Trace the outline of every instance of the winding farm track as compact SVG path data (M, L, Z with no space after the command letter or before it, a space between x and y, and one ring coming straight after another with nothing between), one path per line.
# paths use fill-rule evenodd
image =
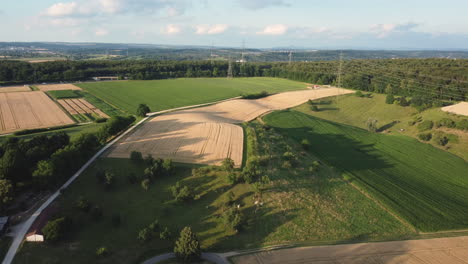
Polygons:
M218 165L227 157L231 158L237 166L241 166L243 151L243 128L235 124L252 120L263 114L271 111L285 109L296 106L311 100L351 93L355 91L336 88L321 89L286 92L255 100L240 99L227 101L204 107L173 112L158 116L147 122L133 133L117 144L108 152L108 157L127 158L132 151L138 151L145 155L149 154L157 158L169 158L177 162Z

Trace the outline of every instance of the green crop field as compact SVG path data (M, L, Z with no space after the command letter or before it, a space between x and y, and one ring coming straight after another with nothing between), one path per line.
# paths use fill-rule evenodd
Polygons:
M53 90L47 92L49 95L56 99L61 99L78 98L82 96L73 90Z
M242 94L257 93L262 91L273 92L281 92L285 91L305 89L306 85L304 83L275 78L237 78L233 79L219 78L197 78L193 79L177 79L146 81L121 81L111 82L81 83L77 85L106 102L123 110L129 113L135 113L138 105L143 102L148 105L152 111L156 111L185 106L212 102L238 96Z
M264 118L266 123L297 140L307 139L311 142L310 150L315 154L330 165L335 166L348 174L350 178L391 209L421 231L435 231L468 228L468 174L468 164L461 158L406 136L388 135L368 132L362 129L317 118L293 110L272 113Z

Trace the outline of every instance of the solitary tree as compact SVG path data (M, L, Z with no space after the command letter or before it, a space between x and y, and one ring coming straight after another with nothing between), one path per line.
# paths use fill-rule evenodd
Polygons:
M66 219L64 218L59 218L59 219L48 221L44 228L41 230L44 235L46 241L47 240L52 241L56 241L62 238L66 229Z
M370 118L369 118L366 123L366 125L368 129L368 131L375 133L378 130L377 125L378 120Z
M389 104L393 104L395 100L394 96L392 94L388 94L386 97L386 103Z
M147 113L151 112L150 111L150 108L145 104L140 104L137 109L137 115L141 117L145 117Z
M180 236L175 245L174 252L178 258L188 263L195 260L199 259L201 255L200 243L198 239L195 234L190 227L184 227L181 232Z

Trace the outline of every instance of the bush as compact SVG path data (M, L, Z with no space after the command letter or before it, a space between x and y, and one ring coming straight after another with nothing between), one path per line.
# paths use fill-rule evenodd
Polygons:
M468 130L468 119L464 119L460 121L456 124L456 128L459 129L464 130Z
M112 188L112 187L115 183L116 179L115 181L115 175L111 172L107 171L105 174L105 179L104 183L106 188L108 189Z
M224 224L228 227L232 228L233 229L237 232L241 230L242 230L243 226L245 223L245 219L244 215L240 212L240 210L234 207L232 207L224 211L222 216Z
M234 171L227 173L228 182L232 185L242 182L242 175L238 172Z
M296 155L293 153L288 151L284 153L283 152L283 157L285 160L292 161L296 159Z
M430 120L426 120L424 121L419 124L418 123L417 129L422 132L423 131L431 130L432 129L434 125L433 121Z
M143 229L139 231L137 238L139 241L143 243L148 241L152 238L152 234L148 228L143 228Z
M159 222L157 219L153 221L148 227L148 229L152 232L157 232L159 230L160 226Z
M448 144L449 142L449 141L448 137L444 136L442 136L437 139L437 143L441 146L444 146Z
M109 253L106 247L101 247L97 249L96 252L96 256L99 257L103 257L108 255Z
M263 91L259 93L247 94L241 95L241 98L244 99L257 99L269 96L270 95L267 91Z
M165 227L160 233L160 239L166 240L170 238L172 234L171 233L169 229L167 228L169 227Z
M138 161L138 162L143 160L142 153L137 151L132 151L130 155L130 159L133 161Z
M63 238L65 232L67 227L67 219L65 218L58 218L58 219L50 221L47 222L47 223L42 230L41 230L43 234L46 241L57 241Z
M311 110L314 112L319 112L320 111L318 107L319 106L314 105L312 107L311 105Z
M171 189L173 196L176 201L181 202L187 201L193 199L194 195L191 190L188 186L183 186L183 188L180 184L180 182L177 182L176 185L171 187Z
M98 118L93 121L96 123L103 123L107 121L109 119L105 118Z
M308 150L310 147L310 143L307 139L303 139L301 142L301 147L302 145L303 149Z
M221 166L223 170L227 171L231 171L233 170L235 165L234 161L230 158L225 158L222 162Z
M148 179L143 179L141 183L142 188L146 191L148 191L148 190L150 186L150 180Z
M437 127L441 127L454 128L456 127L456 123L452 120L448 118L444 118L442 119L437 122L436 122L435 126Z
M150 112L150 108L145 104L140 104L137 109L137 115L141 117L146 117L146 114Z
M363 97L363 93L361 91L357 91L355 94L356 97Z
M177 257L178 258L187 263L195 261L199 259L201 255L200 243L196 235L190 227L184 227L180 233L179 239L177 240L174 248L174 252Z
M432 139L432 134L430 133L422 133L418 135L418 138L423 141L428 141Z
M90 208L91 208L91 204L88 200L83 197L80 197L76 203L76 207L80 210L84 212L89 212Z
M394 96L392 94L388 94L386 97L386 101L384 101L388 104L393 104L395 100Z
M367 128L369 132L373 132L374 133L378 131L378 127L377 126L378 120L370 118L369 118L366 123Z

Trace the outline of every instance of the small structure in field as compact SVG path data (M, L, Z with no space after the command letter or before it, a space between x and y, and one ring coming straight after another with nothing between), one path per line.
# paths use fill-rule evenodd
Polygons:
M116 76L102 76L98 77L93 77L92 79L96 81L111 81L120 79Z
M35 221L31 226L28 232L25 236L25 240L29 242L44 242L44 236L42 232L42 230L47 223L57 210L57 208L52 206L49 206L41 212L41 213Z

